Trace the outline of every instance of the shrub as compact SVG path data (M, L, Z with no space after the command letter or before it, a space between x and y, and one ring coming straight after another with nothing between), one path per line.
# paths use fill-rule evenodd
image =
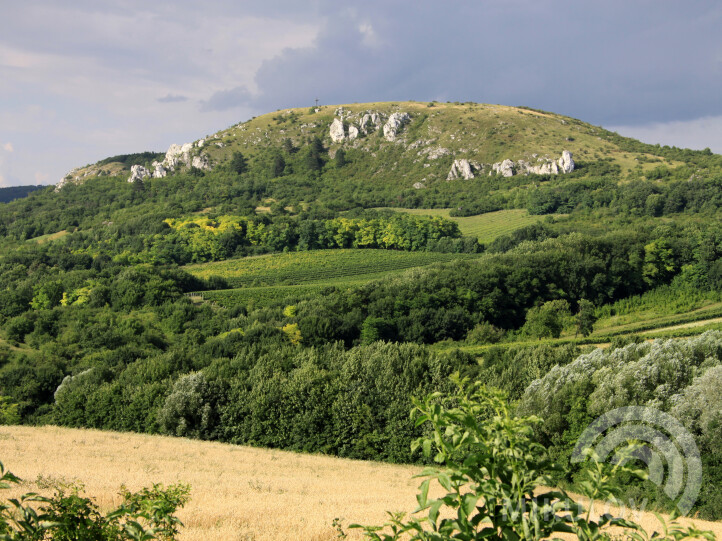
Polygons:
M165 488L160 484L134 493L121 489L123 501L120 507L106 515L100 513L96 504L90 499L80 495L81 486L57 486L52 497L29 493L18 498L0 502L0 539L11 541L38 541L48 539L56 541L108 541L161 539L167 541L175 540L182 522L173 514L188 501L190 486L178 484ZM0 463L0 490L22 482Z
M180 377L173 386L173 390L167 398L158 416L160 425L164 433L177 436L183 436L206 439L210 437L214 424L214 409L211 403L211 391L203 373L195 372Z
M496 343L502 340L504 336L504 331L491 324L486 322L482 322L469 331L466 336L466 341L471 344L487 344Z
M580 540L608 540L620 538L608 532L614 526L624 529L626 538L641 540L650 538L637 523L606 514L593 521L589 510L574 502L564 490L554 490L538 494L538 489L551 483L550 473L557 468L550 460L544 448L533 440L533 427L540 422L540 418L512 416L503 393L476 383L472 385L457 374L451 377L458 390L452 394L432 393L423 400L415 400L412 412L417 424L431 424L431 435L419 438L411 445L442 466L426 468L421 475L426 478L419 487L417 513L425 512L425 516L404 521L404 514L390 514L392 519L383 526L350 526L363 529L366 537L375 541L388 541L401 539L445 541L455 539L473 540L488 539L537 540L549 538L555 531L573 534ZM637 448L632 446L621 452L622 459L613 465L602 463L588 451L591 463L584 473L585 481L580 485L584 496L590 500L601 499L616 502L614 478L622 473L645 477L645 473L631 468L627 460ZM664 523L665 536L654 534L651 539L715 539L712 532L703 532L693 528L684 529L673 523L669 529ZM430 484L435 480L447 493L440 498L429 498Z

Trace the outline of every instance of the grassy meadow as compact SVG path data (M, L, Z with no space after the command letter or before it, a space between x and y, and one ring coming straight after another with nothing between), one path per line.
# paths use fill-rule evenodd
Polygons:
M305 541L330 541L339 538L332 521L337 517L345 527L351 523L382 524L388 511L412 511L416 505L415 497L420 480L412 478L421 468L343 459L159 436L52 427L2 426L0 430L0 457L7 468L25 481L21 486L3 494L7 497L30 491L49 493L55 483L83 483L85 494L93 498L106 512L121 502L117 492L122 484L133 491L155 483L187 483L191 485L191 501L178 514L184 525L179 540L230 541L274 541L282 539ZM652 514L632 515L651 531L658 523ZM695 520L698 526L713 530L718 537L722 535L722 524ZM357 531L345 529L349 539L362 539Z
M450 209L414 209L394 208L393 210L417 215L440 216L455 221L459 226L461 233L465 236L477 237L481 243L488 243L503 235L507 235L515 230L541 221L544 216L530 215L526 209L513 209L496 211L468 217L450 217Z

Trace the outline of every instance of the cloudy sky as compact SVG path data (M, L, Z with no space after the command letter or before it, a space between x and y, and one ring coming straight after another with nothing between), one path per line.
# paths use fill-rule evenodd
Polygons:
M69 169L112 155L146 150L165 151L170 144L191 141L258 114L282 108L311 105L317 96L324 104L388 100L470 101L530 106L569 115L649 142L722 151L722 3L705 0L607 0L592 2L573 0L368 0L266 1L248 0L171 1L159 0L30 0L23 2L0 1L0 186L57 182Z

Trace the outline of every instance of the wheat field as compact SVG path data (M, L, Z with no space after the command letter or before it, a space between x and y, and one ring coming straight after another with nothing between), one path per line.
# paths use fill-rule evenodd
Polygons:
M0 426L0 460L24 482L19 488L2 492L5 498L29 491L47 493L54 482L78 481L84 485L86 495L93 497L105 511L120 504L118 490L122 484L133 490L156 483L187 483L191 485L191 501L177 514L185 524L179 539L211 541L264 541L268 540L329 541L337 539L338 533L332 524L335 517L344 523L382 524L388 511L412 511L416 505L415 494L420 480L412 478L419 468L252 448L219 443L158 436L53 427ZM697 525L714 530L718 538L722 538L722 523L695 521ZM641 522L648 528L657 527L656 519L646 515ZM360 539L358 532L346 530L350 539Z

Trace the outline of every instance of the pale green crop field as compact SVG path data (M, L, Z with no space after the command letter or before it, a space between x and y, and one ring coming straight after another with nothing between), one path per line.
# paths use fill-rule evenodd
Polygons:
M450 209L410 209L394 208L395 211L419 215L441 216L457 222L463 235L477 237L481 243L488 243L499 237L510 233L517 229L536 223L542 220L544 216L530 215L526 209L518 209L502 210L469 217L449 217Z

